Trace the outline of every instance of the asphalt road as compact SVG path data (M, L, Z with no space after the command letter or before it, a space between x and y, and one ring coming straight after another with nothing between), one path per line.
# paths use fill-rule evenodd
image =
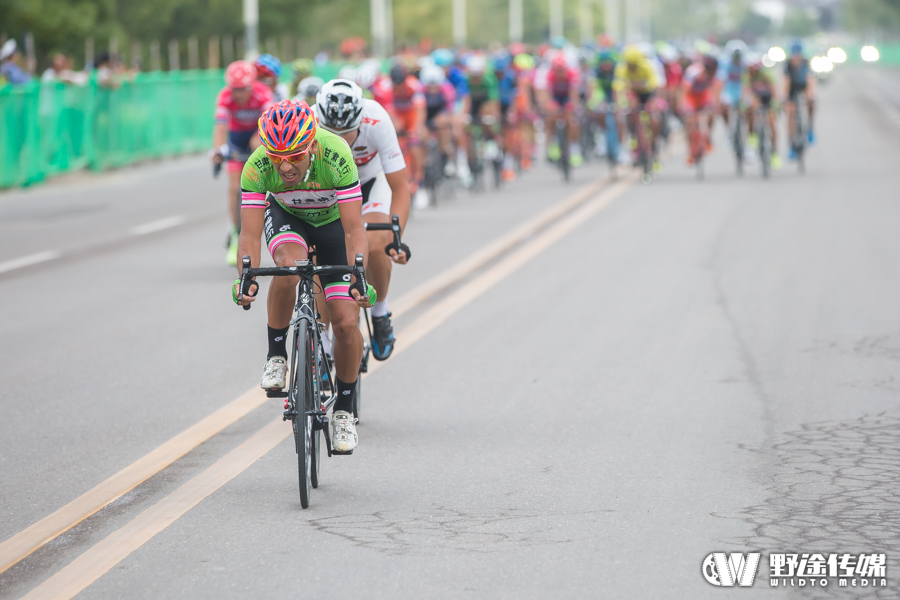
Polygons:
M496 193L457 197L413 216L406 238L416 257L395 271L390 298L404 308L394 325L403 349L366 378L359 448L353 456L323 459L321 483L308 510L300 509L294 449L277 400L264 401L136 487L0 573L0 597L159 598L718 598L737 593L715 588L701 577L701 561L712 551L887 553L887 589L770 588L767 562L749 593L771 597L900 597L900 501L896 493L900 467L900 143L900 72L847 70L822 89L818 137L802 177L790 163L765 182L753 166L739 180L721 132L701 183L675 146L663 172L650 184L608 181L605 167L582 168L568 187L543 166ZM57 181L36 189L0 193L0 374L0 541L9 540L256 386L265 358L265 311L235 309L228 290L235 273L223 264L224 181L212 181L205 158L194 158ZM478 256L485 262L423 295L418 285ZM569 202L560 219L540 216Z

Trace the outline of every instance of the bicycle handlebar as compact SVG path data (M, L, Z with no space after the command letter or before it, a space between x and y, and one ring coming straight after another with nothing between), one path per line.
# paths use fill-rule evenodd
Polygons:
M392 217L392 224L382 223L364 223L366 231L393 231L393 242L389 244L385 247L385 254L390 255L390 251L394 250L398 253L402 251L406 254L407 260L412 257L408 246L401 241L401 229L399 223L399 216L395 214Z
M258 292L259 285L253 278L257 276L297 276L310 278L316 275L324 275L335 274L340 275L351 274L356 276L356 282L351 285L351 289L356 289L362 297L367 297L368 285L366 281L363 255L359 252L355 257L355 264L351 266L317 266L308 260L298 261L296 266L268 267L252 268L250 257L246 255L242 257L242 267L240 283L240 289L237 300L242 301L244 294L249 294L251 286L255 284ZM243 305L244 310L249 310L252 304Z

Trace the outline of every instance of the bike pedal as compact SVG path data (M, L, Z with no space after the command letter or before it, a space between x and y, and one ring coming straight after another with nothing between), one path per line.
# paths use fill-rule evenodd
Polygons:
M342 451L332 450L332 454L335 455L351 455L353 454L353 450L347 451Z
M266 396L269 398L285 398L289 395L287 391L281 390L266 390Z

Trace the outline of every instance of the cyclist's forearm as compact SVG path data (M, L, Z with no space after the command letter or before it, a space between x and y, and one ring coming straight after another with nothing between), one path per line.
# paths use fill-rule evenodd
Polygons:
M410 210L411 199L410 195L409 176L407 169L400 169L402 170L385 175L392 192L392 197L391 212L399 217L401 229L401 234L406 232L406 225Z
M216 123L214 127L213 136L213 148L218 149L227 142L228 134L228 129L226 124L222 123Z
M261 245L261 238L263 230L263 225L264 211L258 208L243 208L241 211L241 231L238 244L238 259L246 255L250 256L252 268L259 267L260 263ZM238 271L240 272L241 266L239 259L238 264Z

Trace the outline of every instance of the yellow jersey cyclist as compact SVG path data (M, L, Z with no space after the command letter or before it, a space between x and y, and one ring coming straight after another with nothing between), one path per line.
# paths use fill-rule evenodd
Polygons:
M364 98L362 87L347 79L336 79L326 83L318 93L315 111L320 126L344 139L350 146L358 172L362 195L362 216L365 223L390 223L392 214L398 215L402 232L405 229L410 210L410 191L409 176L393 123L389 114L377 101ZM393 234L389 231L368 231L368 242L372 251L368 257L367 278L377 291L377 300L371 310L373 330L373 355L378 360L387 360L395 344L387 299L393 262L405 265L410 255L409 248L403 243L400 248L392 248Z
M253 267L259 267L261 235L265 235L268 250L277 266L289 266L307 258L309 247L315 246L318 263L324 265L349 265L357 253L367 254L368 244L361 211L362 199L357 170L350 148L342 138L318 127L312 111L306 103L286 100L269 108L260 118L258 128L261 145L249 158L242 173L242 227L239 240L239 256L249 255ZM331 421L333 447L340 452L350 452L359 444L352 409L358 372L363 352L363 339L358 326L359 308L369 306L368 298L360 296L349 276L321 277L335 338L334 345L337 396ZM283 390L286 386L287 362L286 339L296 296L297 278L275 277L270 284L267 301L269 350L261 385L264 390ZM239 281L232 288L235 303L244 304L254 301L257 287L237 301Z
M629 107L628 118L629 131L634 132L637 118L641 110L649 109L648 104L659 86L660 82L656 70L645 55L638 47L631 45L624 49L621 62L615 67L613 87L618 105ZM655 153L657 137L659 132L659 121L651 118L651 147ZM632 148L636 150L638 144L633 139ZM654 163L658 161L654 155ZM653 166L658 169L658 163Z

